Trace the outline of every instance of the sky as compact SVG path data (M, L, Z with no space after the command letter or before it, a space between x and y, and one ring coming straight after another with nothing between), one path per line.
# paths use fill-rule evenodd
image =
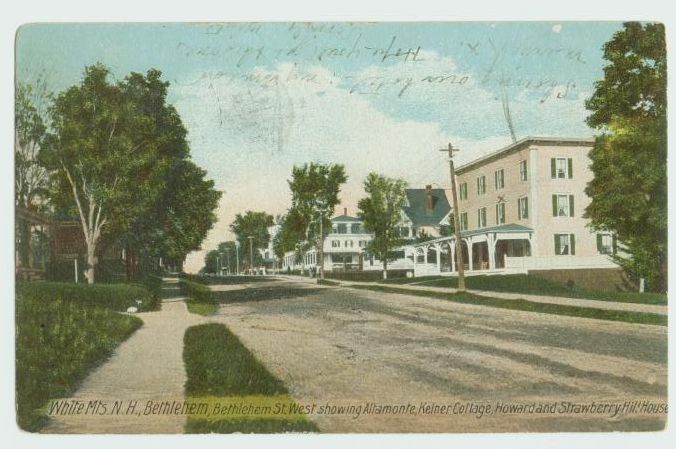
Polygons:
M348 175L337 211L356 214L356 203L363 194L363 180L370 171L404 178L411 187L446 187L449 183L446 159L438 150L453 142L459 165L512 142L503 107L507 104L517 139L529 136L590 137L594 132L586 126L584 102L603 73L602 45L622 26L617 22L272 23L75 24L28 24L18 30L16 46L16 77L19 82L45 81L49 90L55 93L81 81L84 67L99 61L110 68L114 79L123 79L128 73L159 69L170 84L168 101L176 107L188 131L192 157L223 193L217 213L218 221L203 243L203 249L188 256L185 271L197 271L203 264L204 252L232 236L228 228L236 214L252 209L280 215L291 205L287 181L293 166L312 161L344 164Z

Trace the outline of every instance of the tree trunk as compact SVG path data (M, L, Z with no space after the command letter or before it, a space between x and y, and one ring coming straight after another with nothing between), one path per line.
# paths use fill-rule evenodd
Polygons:
M387 280L387 259L388 251L386 248L385 253L383 259L383 280Z
M92 243L87 242L87 252L86 265L85 276L87 280L88 284L94 284L95 280L95 268L98 260L95 254L96 247L96 243L92 242Z

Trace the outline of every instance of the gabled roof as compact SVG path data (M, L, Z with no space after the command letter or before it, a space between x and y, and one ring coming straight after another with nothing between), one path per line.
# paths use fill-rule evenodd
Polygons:
M408 201L408 206L404 208L404 212L411 221L414 226L423 226L438 225L446 216L450 212L451 208L444 189L431 189L432 203L432 209L428 211L425 207L426 188L420 189L406 189L406 193Z
M340 215L335 217L334 217L330 220L333 222L361 222L362 220L356 217L353 217L345 215Z

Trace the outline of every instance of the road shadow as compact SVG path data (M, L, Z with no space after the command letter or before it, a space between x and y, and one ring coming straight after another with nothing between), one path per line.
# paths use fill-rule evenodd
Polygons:
M273 287L260 287L256 288L251 288L229 291L212 291L212 297L222 304L275 300L304 297L320 293L325 289L319 288Z

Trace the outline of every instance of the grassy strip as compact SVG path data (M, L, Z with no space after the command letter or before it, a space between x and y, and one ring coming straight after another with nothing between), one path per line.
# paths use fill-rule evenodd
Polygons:
M136 284L80 284L36 281L38 282L18 282L16 289L17 295L27 295L34 299L49 302L57 298L85 305L99 306L116 311L126 311L130 306L137 307L140 311L155 310L159 307L159 301L156 295L142 285Z
M208 286L197 282L193 282L185 279L180 279L179 284L182 294L188 297L187 306L189 312L207 316L215 314L218 310L218 300Z
M271 374L223 324L211 323L188 328L185 334L183 356L187 374L185 389L186 397L192 398L207 397L259 396L270 396L287 395L288 392L283 383ZM317 427L305 418L297 419L226 418L208 419L189 416L186 426L186 433L230 433L234 432L253 433L268 433L283 432L318 431Z
M214 303L196 302L198 301L188 300L186 304L189 312L197 314L204 316L210 316L215 314L218 310L218 305Z
M206 285L227 285L247 283L266 282L276 281L277 279L273 277L258 275L254 276L250 275L230 276L209 276L181 273L180 278L188 281Z
M335 286L339 286L341 285L340 282L326 279L319 279L317 283L321 285Z
M667 295L655 293L621 292L589 290L556 282L530 275L518 274L520 275L478 276L469 276L465 278L467 289L541 295L588 299L607 301L667 305ZM394 279L383 282L387 284L414 284L423 286L446 287L453 288L457 287L457 278L444 276L430 276L426 277Z
M107 286L105 290L83 285L74 285L70 288L53 290L51 297L46 290L47 283L24 283L17 286L16 309L16 373L17 419L19 427L27 431L38 431L47 421L44 411L39 409L46 406L49 400L70 395L93 368L104 361L113 351L115 347L142 325L140 318L112 311L126 307L129 290L126 286ZM95 295L103 291L108 295L101 299ZM114 292L119 293L119 298L115 298Z
M514 310L569 316L615 321L666 326L667 322L667 315L639 312L600 309L576 306L533 302L521 299L512 300L480 296L468 293L446 293L381 286L354 285L353 288L389 293L403 294L435 298L466 304L470 304Z

